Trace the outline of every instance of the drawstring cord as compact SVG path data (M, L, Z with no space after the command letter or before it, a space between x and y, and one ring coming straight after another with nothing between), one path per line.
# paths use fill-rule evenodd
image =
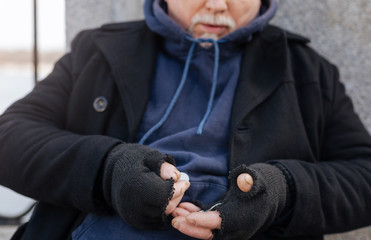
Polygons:
M216 89L218 77L219 61L219 46L217 41L213 39L207 39L205 40L201 39L196 40L196 41L205 42L210 42L210 40L213 44L215 53L214 54L214 66L212 84L207 108L206 112L203 118L198 127L197 131L197 135L201 135L203 131L203 128L208 119L211 112L214 100ZM193 38L192 40L195 41L195 40Z
M196 44L196 42L193 42L188 53L188 54L182 76L181 81L171 101L164 114L158 123L156 124L149 130L146 133L141 139L138 144L143 144L153 132L160 128L167 119L173 108L181 92L186 81L190 64Z
M182 76L180 83L170 103L160 121L156 124L144 134L142 138L140 139L139 144L143 144L150 136L150 135L161 127L167 119L174 107L183 88L187 78L189 68L195 47L197 43L202 43L206 42L214 44L214 49L215 53L214 56L214 66L212 84L210 95L206 112L199 125L197 131L197 135L201 135L203 131L203 128L208 119L212 109L217 83L218 78L219 58L219 48L218 43L223 41L217 41L213 39L195 39L189 36L186 36L186 39L192 42L192 44L189 50Z

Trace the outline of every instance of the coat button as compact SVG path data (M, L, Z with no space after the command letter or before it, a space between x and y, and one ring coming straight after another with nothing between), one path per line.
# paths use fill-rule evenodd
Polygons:
M95 110L95 111L100 112L104 112L106 109L108 105L108 101L105 97L101 96L99 97L97 97L94 101L93 106Z

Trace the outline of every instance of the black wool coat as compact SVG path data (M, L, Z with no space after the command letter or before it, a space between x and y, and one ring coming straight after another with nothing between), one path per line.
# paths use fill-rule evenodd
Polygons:
M50 75L36 86L32 92L12 105L0 118L0 184L39 201L30 222L19 230L14 239L66 239L87 212L104 213L105 207L96 199L96 188L99 171L108 152L117 144L123 142L134 142L149 96L157 51L161 38L153 33L141 22L107 25L101 28L80 33L72 43L72 50L59 61ZM371 224L371 138L354 112L352 104L339 80L337 69L307 46L307 39L269 25L260 33L255 34L253 40L246 45L232 111L229 144L229 169L240 165L275 160L283 164L291 174L296 188L292 213L287 226L273 226L253 239L276 239L280 236L295 239L322 239L322 234L349 230ZM101 104L96 106L98 98Z

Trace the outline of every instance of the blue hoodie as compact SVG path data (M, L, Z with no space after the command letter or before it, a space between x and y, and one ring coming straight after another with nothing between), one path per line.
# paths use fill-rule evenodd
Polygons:
M179 170L188 174L190 178L191 186L186 192L183 201L191 201L198 200L205 204L209 204L218 200L222 194L226 192L228 183L228 153L229 123L236 85L239 75L244 44L252 39L252 34L263 29L276 12L276 4L272 0L269 6L263 5L260 14L247 26L235 31L214 43L212 47L204 48L183 29L168 17L163 0L147 0L144 6L146 21L149 28L163 37L156 63L155 73L152 84L150 100L143 118L138 136L140 142L174 157ZM175 94L178 88L179 93Z
M209 48L202 47L184 30L168 17L164 0L146 0L144 7L145 16L148 27L154 32L162 36L162 42L159 48L151 90L151 96L138 133L138 141L162 152L174 156L178 170L187 173L190 177L191 186L186 192L182 201L192 201L197 200L207 204L217 201L222 194L226 192L228 183L228 148L229 122L235 90L239 75L244 44L252 39L253 33L263 29L276 12L277 6L275 0L263 1L269 4L263 4L259 15L247 26L240 28L219 40ZM106 217L89 214L72 235L80 240L95 239L163 239L193 239L180 233L169 225L167 229L159 231L146 231L135 229L121 220L119 216Z

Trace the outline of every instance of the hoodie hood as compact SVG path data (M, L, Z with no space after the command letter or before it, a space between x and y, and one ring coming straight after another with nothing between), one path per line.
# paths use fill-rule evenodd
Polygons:
M180 82L172 99L171 99L167 108L160 120L150 129L146 132L139 142L142 144L167 121L175 106L186 82L188 78L189 69L193 63L199 64L198 68L193 69L193 71L200 72L212 72L212 76L205 78L211 80L210 94L206 111L197 129L197 134L201 136L205 125L208 120L214 105L218 82L229 79L227 75L220 77L219 63L221 58L227 58L233 61L241 58L241 48L242 44L251 40L254 33L263 29L274 15L277 9L277 4L275 0L262 0L262 5L258 14L247 26L239 28L219 40L209 39L194 39L188 32L182 28L169 17L167 13L167 5L164 0L146 0L144 6L144 10L147 26L154 32L164 37L162 44L163 50L169 54L185 62ZM204 61L199 58L193 59L200 51L204 55L213 55L212 63L207 56ZM212 69L208 67L213 65ZM213 48L207 47L212 45ZM223 45L221 49L219 45Z
M164 0L146 0L144 6L144 11L146 22L149 28L154 32L170 40L170 39L179 42L185 41L186 37L191 37L187 31L183 29L174 21L167 15L167 6ZM227 35L220 39L221 41L234 42L243 42L250 41L254 33L262 30L269 22L274 16L277 10L277 4L276 0L263 0L261 8L259 13L257 17L253 20L246 26L239 28Z

